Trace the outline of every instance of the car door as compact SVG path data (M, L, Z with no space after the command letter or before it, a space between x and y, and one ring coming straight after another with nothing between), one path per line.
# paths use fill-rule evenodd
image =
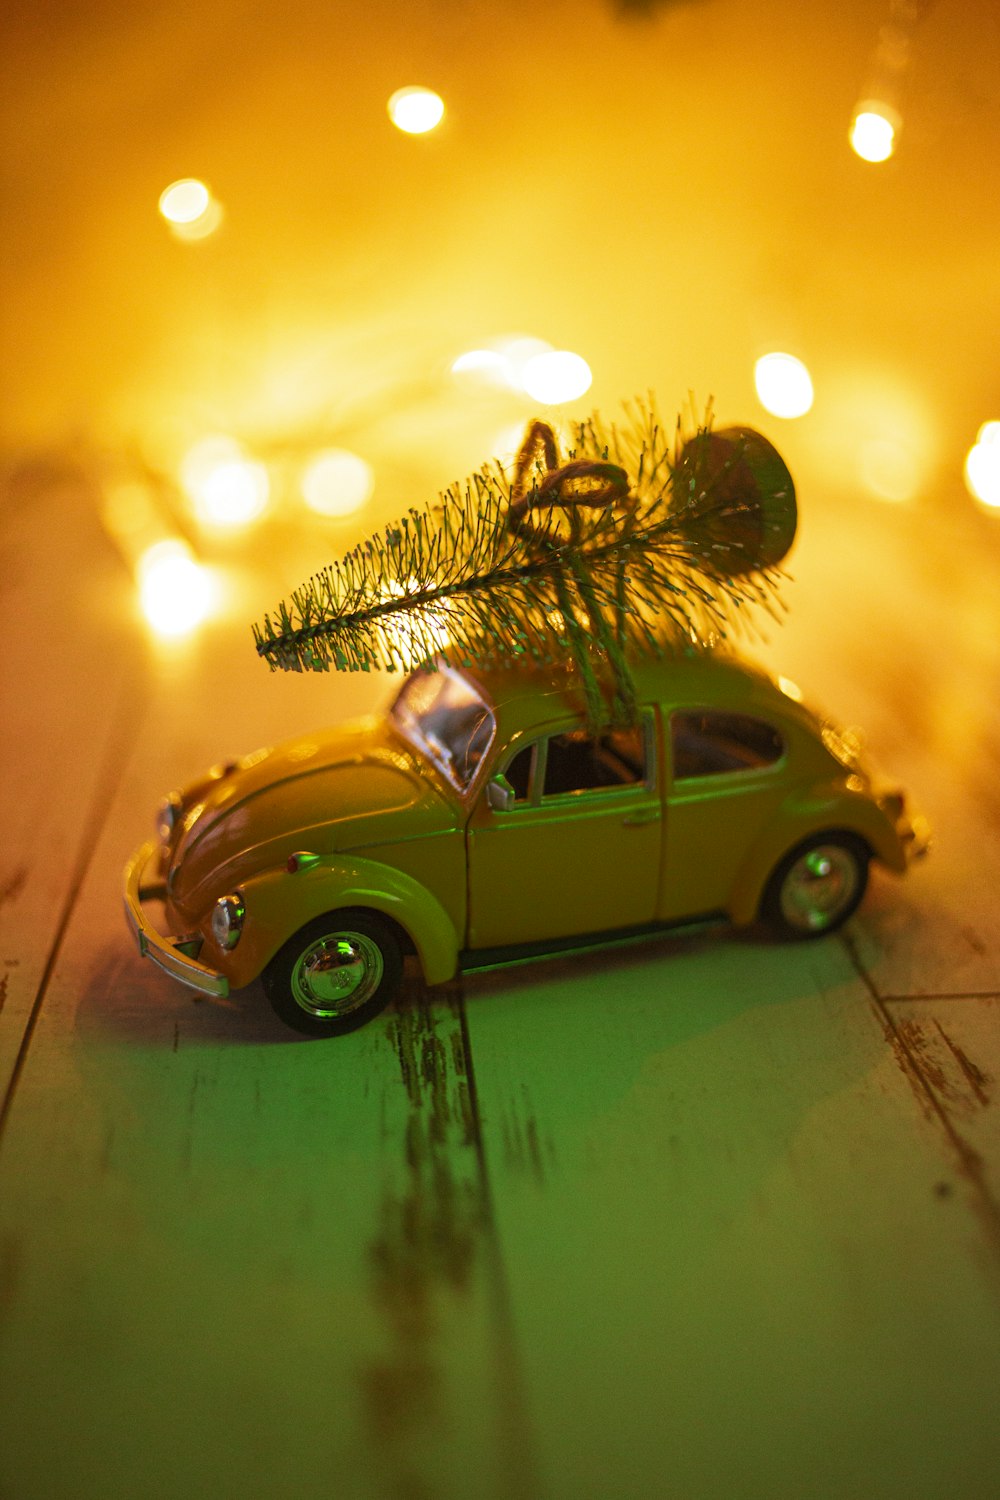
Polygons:
M556 726L498 763L516 792L511 806L501 811L490 807L484 789L467 827L469 891L469 949L483 949L583 935L645 923L655 917L661 852L662 813L657 758L656 720L650 708L635 727L592 734L580 725Z
M664 921L727 911L735 880L756 840L778 814L789 787L789 748L786 733L765 714L725 711L710 707L685 707L669 714L663 729L669 747L666 777L664 863L659 915Z

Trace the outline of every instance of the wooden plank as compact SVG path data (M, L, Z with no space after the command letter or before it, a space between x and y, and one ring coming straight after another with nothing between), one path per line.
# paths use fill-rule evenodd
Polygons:
M226 1003L201 1002L138 957L121 916L121 869L165 792L216 760L369 706L393 686L384 680L269 678L249 647L246 596L194 646L148 656L149 700L132 754L120 757L97 817L72 831L90 846L64 899L68 922L21 1063L0 1143L1 1386L0 1489L21 1499L128 1494L463 1495L471 1472L482 1494L532 1493L530 1437L519 1386L457 989L428 998L414 979L403 1004L376 1026L332 1044L307 1044L276 1022L258 986ZM96 731L102 702L78 672L68 707L76 722ZM70 796L54 805L36 853L41 868L55 859ZM65 780L73 743L53 735L34 774ZM67 602L67 635L81 615Z
M132 606L126 574L96 522L93 487L76 468L37 466L7 478L0 496L0 631L5 645L0 661L0 766L0 1090L1 1107L58 937L70 908L110 794L108 780L125 753L135 701L141 691L135 642L119 622Z
M994 909L1000 858L985 782L996 764L988 724L997 651L994 545L957 547L939 518L894 515L860 507L812 511L796 558L792 617L764 654L843 721L865 724L872 749L929 812L939 839L931 857L900 883L876 872L867 903L843 939L800 947L705 939L467 982L467 1002L490 1171L540 1446L543 1485L554 1495L675 1492L687 1496L992 1497L1000 1454L993 1393L1000 1375L1000 1303L992 1082L998 1067L994 1000L911 1000L920 994L993 993L1000 983L1000 942ZM946 552L963 576L933 594L927 563Z
M681 1494L693 1500L738 1496L992 1497L998 1458L992 1396L1000 1369L990 1110L954 1092L995 1074L988 1010L950 1010L909 996L994 986L996 954L988 922L993 850L973 869L961 854L976 830L983 757L952 754L948 799L932 808L962 833L903 883L878 881L847 942L778 946L718 934L475 979L429 998L414 983L396 1014L337 1044L310 1045L280 1030L256 988L226 1004L196 1001L134 954L120 918L120 868L164 792L211 762L372 706L390 682L268 677L247 649L246 622L281 587L246 573L230 612L189 649L147 656L138 738L86 832L71 789L74 743L55 734L62 713L106 748L113 699L88 681L103 639L81 596L66 609L65 643L79 652L48 702L43 755L20 754L25 797L54 789L37 865L51 875L69 827L88 860L57 886L68 919L0 1142L0 1490L24 1500L115 1492L391 1496ZM812 606L781 649L818 665L817 689L873 725L873 740L924 800L945 744L921 742L919 708L883 668L862 673L873 589L839 648L815 654L826 627ZM23 597L34 600L45 557L35 548ZM29 939L25 887L10 932ZM960 938L971 901L980 949ZM66 544L58 567L79 567L80 547ZM90 760L91 808L101 777L99 753ZM915 1066L901 1067L897 1036L907 1037ZM129 639L120 600L109 631ZM916 585L901 566L900 598ZM944 680L946 651L927 686Z
M806 516L791 564L790 617L761 652L773 668L798 681L805 693L843 723L863 726L870 753L930 819L934 840L930 856L901 882L876 874L871 893L854 927L864 966L882 994L1000 993L1000 925L995 894L1000 884L1000 803L996 793L1000 732L995 685L1000 667L1000 601L995 582L1000 561L1000 532L986 518L859 503L823 506L821 496Z
M521 1422L497 1286L492 1230L464 1077L460 1030L453 1004L429 1011L416 996L398 1015L337 1047L287 1041L270 1018L181 1001L166 986L130 983L125 965L100 962L81 975L69 970L50 998L4 1144L4 1235L8 1280L3 1358L5 1399L3 1469L9 1492L20 1496L184 1493L321 1495L463 1494L467 1475L486 1465L482 1493L514 1493L509 1471Z
M120 848L114 819L77 907L8 1120L0 1160L1 1221L7 1278L3 1356L5 1483L18 1496L181 1493L203 1485L218 1494L404 1494L462 1495L467 1476L490 1458L482 1494L524 1492L525 1435L457 994L445 992L429 1003L418 983L387 1020L334 1044L305 1043L280 1027L257 988L228 1004L199 1001L139 960L119 938L116 895Z
M932 998L888 1000L883 1003L891 1029L890 1039L904 1073L911 1079L920 1107L937 1115L971 1181L978 1184L985 1199L984 1209L993 1207L992 1226L1000 1246L1000 1139L996 1082L1000 1076L1000 996L973 997L941 996Z
M979 1217L982 1201L935 1119L918 1107L842 944L779 948L704 939L466 982L467 1005L494 1197L539 1439L543 1489L555 1496L678 1493L687 1497L776 1496L983 1497L994 1495L998 1448L994 1394L1000 1373L1000 1292L995 1243Z

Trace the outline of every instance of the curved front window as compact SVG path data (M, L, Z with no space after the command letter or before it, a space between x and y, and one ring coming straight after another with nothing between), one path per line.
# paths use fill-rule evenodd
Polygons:
M408 678L390 710L391 721L409 743L426 757L461 790L465 790L472 782L493 741L496 727L493 712L476 688L462 675L449 667L442 666L435 670L420 670Z

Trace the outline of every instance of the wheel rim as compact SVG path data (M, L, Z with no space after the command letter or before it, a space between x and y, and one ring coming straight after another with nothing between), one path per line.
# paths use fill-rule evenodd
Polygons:
M317 939L304 950L294 965L289 986L296 1004L313 1019L337 1019L356 1012L376 993L382 980L384 967L381 949L371 937L354 932L334 932Z
M780 902L782 916L792 928L805 932L818 932L834 924L849 908L858 890L860 874L857 862L848 849L836 844L817 845L799 857L789 869L782 884Z

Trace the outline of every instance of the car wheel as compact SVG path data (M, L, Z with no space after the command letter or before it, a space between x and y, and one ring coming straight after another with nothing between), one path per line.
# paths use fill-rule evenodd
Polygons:
M360 1027L380 1013L397 994L402 974L401 948L389 924L367 911L346 909L328 914L309 923L284 945L264 971L262 978L266 993L279 1017L293 1029L311 1036L343 1035Z
M776 868L767 884L760 912L770 927L783 937L800 939L821 936L839 928L856 909L864 895L868 878L869 850L861 840L843 832L814 836L793 849Z

